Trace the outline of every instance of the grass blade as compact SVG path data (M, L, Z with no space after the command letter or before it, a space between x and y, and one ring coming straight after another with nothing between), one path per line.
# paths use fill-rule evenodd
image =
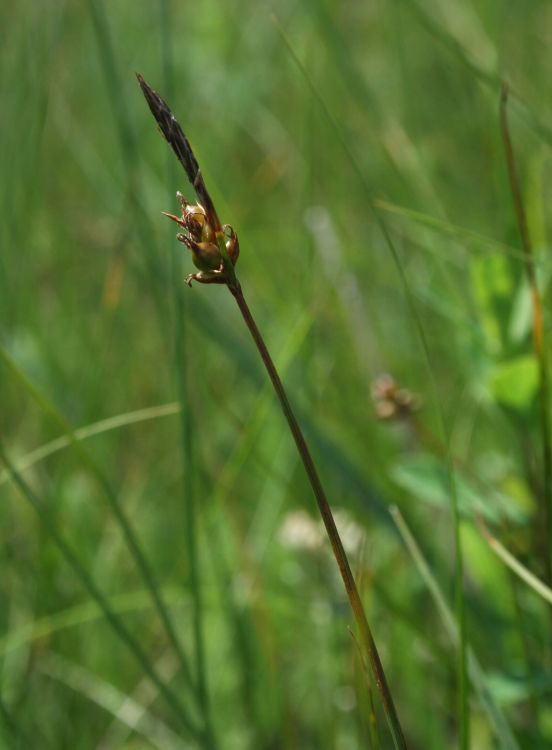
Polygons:
M113 416L74 430L75 437L80 441L84 440L111 430L153 419L171 416L178 414L181 408L178 402L146 408ZM14 464L18 472L22 473L46 458L72 445L71 439L66 436L61 436L14 460ZM0 472L0 486L11 479L10 474L5 470Z
M482 533L490 548L502 562L542 598L548 603L552 605L552 589L544 583L513 556L502 544L497 538L490 534L481 518L480 521L480 526Z
M508 87L503 84L500 105L500 122L511 190L524 256L524 269L531 294L533 325L533 344L539 368L539 415L542 446L542 480L540 504L540 518L536 533L541 556L545 579L549 587L552 585L552 440L549 417L550 412L549 377L545 331L543 323L543 307L534 264L534 254L529 232L518 176L515 157L510 135L507 107L508 99Z
M413 560L433 599L446 631L455 647L459 648L459 634L457 624L436 579L433 575L429 566L398 508L395 506L390 509L391 514L399 532ZM466 644L467 660L470 679L500 743L501 748L505 750L520 750L520 747L501 709L495 702L486 685L484 673L471 647Z
M38 516L56 547L91 597L98 605L112 628L133 654L143 670L150 678L165 698L184 728L195 738L201 737L201 733L191 720L186 709L169 686L163 682L151 664L147 655L138 642L130 633L118 615L113 611L106 598L101 592L76 554L61 535L45 507L17 471L5 451L0 441L0 458L5 465L18 488Z
M50 652L42 656L37 666L38 670L52 679L57 680L102 708L135 733L142 736L157 750L191 750L191 745L183 740L161 720L156 717L145 707L119 690L114 685L103 680L83 667L68 660L60 655Z
M150 593L158 614L162 622L168 637L179 658L184 676L193 693L193 682L186 656L181 646L151 570L135 534L121 507L118 499L106 478L82 444L64 418L57 410L26 376L7 352L4 347L0 345L0 359L20 384L58 428L62 430L84 463L103 491L135 562ZM10 471L13 479L14 474Z

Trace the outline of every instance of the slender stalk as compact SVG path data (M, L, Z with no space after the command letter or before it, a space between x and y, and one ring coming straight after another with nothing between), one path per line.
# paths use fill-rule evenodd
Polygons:
M531 588L543 599L548 603L552 605L552 589L546 585L541 581L509 552L500 541L489 532L482 517L478 517L478 523L479 527L486 541L491 549L513 573L526 583Z
M237 281L228 287L235 299L261 357L280 403L283 412L295 442L317 502L347 594L353 614L358 626L362 643L365 649L379 690L382 698L386 716L395 746L399 750L406 749L406 743L379 655L341 539L339 535L331 509L304 436L294 413L277 370L245 299L240 285Z
M508 86L503 82L500 103L500 124L511 190L524 257L524 268L531 295L533 322L533 344L539 368L539 413L542 442L542 485L540 503L539 544L545 581L548 586L552 586L552 442L549 416L550 410L549 387L549 375L543 321L542 303L537 281L534 260L534 254L528 228L510 133L507 110L508 96Z
M273 21L298 68L304 77L334 132L363 188L368 206L376 221L398 272L412 320L418 334L428 371L430 387L433 395L445 449L444 457L451 504L455 553L454 564L455 611L459 629L460 642L457 660L458 714L461 750L469 750L470 741L469 686L467 674L467 623L463 573L464 569L463 554L460 531L460 518L458 495L450 445L450 431L446 421L444 409L437 387L432 357L427 336L404 268L387 226L376 207L371 188L347 139L291 44L283 28L274 15Z
M141 75L137 74L138 81L150 109L163 135L183 167L198 199L197 209L203 217L203 227L208 230L201 244L213 253L212 242L216 241L221 266L217 269L208 265L202 266L201 248L197 243L197 221L188 222L183 206L183 217L176 222L188 232L184 242L191 251L194 262L202 272L188 276L188 284L193 279L201 283L225 284L233 295L256 345L279 400L310 482L342 577L353 613L382 699L387 720L396 750L406 750L406 744L382 665L363 607L354 578L328 502L305 439L292 409L281 380L263 339L246 302L234 269L238 254L231 256L223 228L190 145L179 124L166 103L146 82Z

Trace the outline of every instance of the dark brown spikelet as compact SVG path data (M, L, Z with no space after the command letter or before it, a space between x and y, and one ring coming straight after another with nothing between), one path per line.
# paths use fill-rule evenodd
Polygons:
M198 164L190 145L179 124L166 103L145 81L140 74L136 73L139 84L151 111L163 135L173 150L184 169L201 205L204 209L209 223L215 231L221 231L221 225L212 201L206 187Z

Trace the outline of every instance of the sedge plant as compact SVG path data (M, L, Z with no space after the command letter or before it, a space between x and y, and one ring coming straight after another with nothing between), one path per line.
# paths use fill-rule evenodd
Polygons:
M396 750L404 750L407 746L383 667L351 568L317 469L278 372L247 302L235 269L239 254L239 242L236 232L229 224L222 225L205 183L200 168L188 141L175 117L165 102L146 82L141 75L137 74L139 85L161 132L184 169L197 197L197 202L191 203L178 191L177 196L181 211L180 215L165 213L181 228L176 238L189 249L197 272L187 275L186 282L190 287L193 281L203 284L221 284L226 286L236 302L270 379L307 475L333 551L359 633L361 646L370 666L372 674L380 694L389 728Z

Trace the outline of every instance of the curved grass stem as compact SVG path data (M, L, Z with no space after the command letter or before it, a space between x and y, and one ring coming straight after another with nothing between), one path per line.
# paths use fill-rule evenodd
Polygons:
M165 101L148 85L141 75L137 74L138 81L150 109L163 135L183 167L196 193L199 204L204 210L207 222L216 237L221 263L218 275L196 274L190 277L205 283L225 283L235 299L264 364L279 400L311 485L344 583L353 614L358 626L361 640L382 698L385 713L396 750L406 750L406 743L377 649L367 620L356 584L327 499L304 436L293 411L276 368L244 297L240 284L235 274L234 265L237 257L231 257L226 247L223 229L203 179L199 166L188 141L181 128Z
M350 565L334 520L332 512L309 449L302 431L296 418L277 370L243 294L240 283L228 286L237 303L245 323L254 341L266 369L279 401L311 485L347 594L353 614L359 630L362 645L366 652L382 701L390 731L397 750L406 750L406 743L377 648L370 628Z

